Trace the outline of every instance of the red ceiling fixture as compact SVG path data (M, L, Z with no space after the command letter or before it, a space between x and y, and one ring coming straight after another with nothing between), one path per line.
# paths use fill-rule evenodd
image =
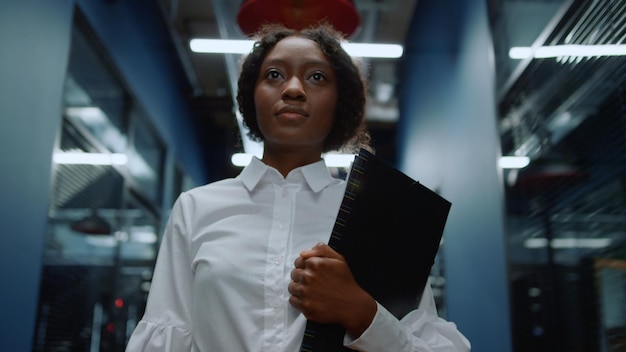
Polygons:
M244 0L237 15L237 21L243 32L247 35L254 34L264 23L280 23L289 28L301 29L320 22L325 19L348 38L357 30L360 23L359 15L351 0Z

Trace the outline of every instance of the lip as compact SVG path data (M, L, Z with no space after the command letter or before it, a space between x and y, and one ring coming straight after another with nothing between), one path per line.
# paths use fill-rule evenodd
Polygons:
M300 115L304 117L308 117L309 115L305 110L296 106L294 106L288 105L290 106L285 106L280 109L276 112L276 115L291 116L296 115Z

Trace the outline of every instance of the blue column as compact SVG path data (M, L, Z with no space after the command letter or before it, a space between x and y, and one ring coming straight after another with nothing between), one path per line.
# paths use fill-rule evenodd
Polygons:
M418 2L406 45L406 52L402 67L403 84L400 88L399 165L406 173L439 192L453 204L444 235L442 251L445 263L447 315L470 340L475 351L506 352L512 349L511 340L507 268L504 228L504 201L501 171L497 165L500 148L496 121L495 74L486 4L485 0L424 0Z
M61 117L62 92L69 51L73 0L21 0L0 2L0 113L0 283L0 348L4 351L31 351L35 323L46 222L46 216L50 193L52 152Z

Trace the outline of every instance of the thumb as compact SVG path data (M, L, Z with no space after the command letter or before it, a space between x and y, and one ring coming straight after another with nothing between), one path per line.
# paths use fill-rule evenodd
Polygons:
M301 257L306 259L314 256L321 257L332 258L337 259L344 260L343 256L337 252L325 243L320 242L311 248L312 249L303 250L300 254Z

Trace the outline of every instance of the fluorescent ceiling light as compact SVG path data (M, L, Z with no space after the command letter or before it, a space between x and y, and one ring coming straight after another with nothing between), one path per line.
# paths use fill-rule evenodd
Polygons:
M396 44L380 44L358 43L345 43L341 45L347 53L352 56L357 57L382 58L398 58L402 56L403 52L403 46Z
M355 158L355 154L342 154L328 153L323 156L328 167L350 167Z
M130 241L139 243L150 244L157 242L158 238L156 234L151 226L135 226L131 227L130 236Z
M504 169L520 169L526 167L530 162L530 158L526 156L502 156L499 160L499 166Z
M115 247L117 244L117 240L112 236L105 236L87 235L85 239L86 243L92 246L98 247L111 248Z
M61 152L59 153L55 153L53 157L54 162L58 164L74 164L97 165L125 165L127 162L127 157L125 154L115 153L96 153L74 152Z
M254 41L248 40L236 40L214 39L191 39L189 44L192 51L199 53L218 53L241 54L247 54L251 51Z
M244 167L249 164L253 156L253 154L245 153L236 153L231 156L231 163L235 166L240 167Z
M350 167L356 155L350 154L327 153L323 155L327 166L330 167ZM249 164L251 160L254 155L249 153L236 153L232 155L231 160L232 164L239 167L244 167Z
M111 165L126 166L132 175L138 179L147 180L154 180L156 177L155 173L148 163L136 151L131 149L127 154L119 153L98 153L76 152L58 152L54 154L53 159L55 163L60 164L103 165Z
M626 55L626 45L556 45L554 46L543 46L539 47L534 50L530 47L512 47L509 51L509 57L513 59L524 59L529 57L540 58L574 57L614 56L622 56Z
M585 248L596 249L608 247L611 243L611 238L558 238L551 241L551 247L555 249L580 248ZM544 248L547 246L548 242L547 238L531 238L524 241L524 246L529 249Z
M192 51L198 53L212 53L235 54L248 54L252 49L254 42L253 40L237 40L209 39L195 38L190 40L189 45ZM357 57L382 58L398 58L402 56L403 52L403 46L396 44L379 44L357 43L343 43L343 47L349 55Z

